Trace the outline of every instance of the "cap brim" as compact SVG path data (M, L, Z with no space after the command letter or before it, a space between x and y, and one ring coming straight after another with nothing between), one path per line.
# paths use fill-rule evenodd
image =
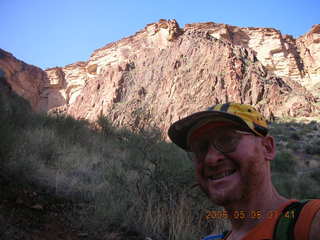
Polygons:
M198 112L188 116L182 119L177 121L171 125L168 131L168 135L173 142L180 147L189 152L187 141L188 136L191 129L194 130L195 125L199 123L200 121L207 120L211 122L217 122L215 121L224 122L222 121L230 122L234 122L235 124L239 124L249 129L250 128L243 119L237 116L225 112L215 111L201 111L203 112Z

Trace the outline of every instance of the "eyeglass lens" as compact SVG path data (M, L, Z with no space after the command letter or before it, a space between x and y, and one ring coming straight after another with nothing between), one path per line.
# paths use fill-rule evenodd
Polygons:
M228 153L233 152L236 148L238 144L241 137L241 134L237 133L236 130L232 129L217 129L213 131L211 131L197 139L191 143L191 151L195 153L197 158L200 158L205 157L209 149L209 147L213 147L217 150L223 153Z

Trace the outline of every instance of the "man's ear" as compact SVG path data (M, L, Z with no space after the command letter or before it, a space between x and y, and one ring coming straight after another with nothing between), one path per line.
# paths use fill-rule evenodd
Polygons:
M262 139L262 143L265 156L265 159L269 161L273 160L275 158L276 152L275 140L274 139L272 136L267 136Z

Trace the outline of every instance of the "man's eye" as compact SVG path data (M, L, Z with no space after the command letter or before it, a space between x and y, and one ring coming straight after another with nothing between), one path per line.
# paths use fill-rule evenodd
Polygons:
M223 135L218 138L217 139L218 142L222 144L227 143L231 143L233 141L233 137L230 135Z
M200 142L199 143L196 148L196 152L201 153L199 154L203 154L207 152L209 144L209 141L208 140L204 140Z
M204 142L200 145L200 149L198 149L202 152L206 152L208 148L208 144L209 144L207 140L206 142Z

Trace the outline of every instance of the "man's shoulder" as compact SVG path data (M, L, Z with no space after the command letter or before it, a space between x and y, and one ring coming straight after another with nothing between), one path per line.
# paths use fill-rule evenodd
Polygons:
M300 215L296 223L295 231L295 235L297 239L306 240L320 240L320 199L311 199L313 200L308 200L301 211Z
M282 209L281 213L277 219L274 231L273 239L288 239L311 240L320 240L320 199L313 199L303 200L299 201L294 199L290 199L286 207Z
M318 210L314 218L313 219L311 227L310 232L309 240L319 240L320 238L320 210Z
M276 218L271 218L267 219L257 226L254 230L249 232L244 239L251 239L251 237L262 239L293 239L286 235L290 232L295 235L295 239L304 240L320 240L320 199L313 199L305 201L299 201L292 199L287 202L284 208L279 209L282 213ZM211 235L201 239L203 240L224 239L222 235ZM278 235L277 237L276 231L278 231Z

